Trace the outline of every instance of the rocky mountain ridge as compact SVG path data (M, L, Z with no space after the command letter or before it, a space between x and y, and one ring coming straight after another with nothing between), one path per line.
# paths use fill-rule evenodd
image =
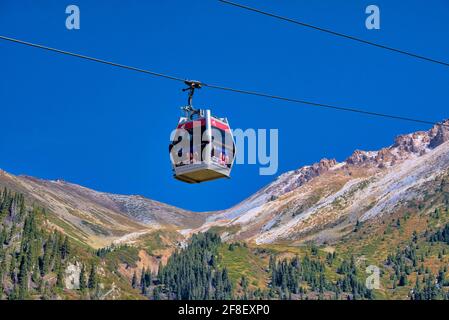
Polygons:
M449 167L448 153L449 155L449 119L426 131L421 131L398 136L392 145L377 151L365 151L357 150L343 162L339 163L334 159L324 159L310 166L306 166L279 176L275 181L236 206L212 216L201 229L206 229L216 225L241 228L230 238L250 239L260 243L282 241L294 242L302 238L313 230L316 238L325 241L342 237L344 228L360 219L368 219L388 210L394 210L394 207L407 200L407 192L411 192L425 182L445 173Z

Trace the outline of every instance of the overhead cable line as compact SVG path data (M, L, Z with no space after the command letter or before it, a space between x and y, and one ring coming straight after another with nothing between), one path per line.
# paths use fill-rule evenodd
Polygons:
M387 50L419 59L449 67L449 63L431 58L426 57L421 55L395 48L373 42L338 32L328 29L323 28L289 18L268 12L255 8L244 5L226 0L217 0L223 3L260 14L281 20L305 27L309 28L329 34L340 37L359 42L368 45Z
M449 126L445 124L429 121L387 114L368 111L354 108L342 107L326 104L291 98L264 93L233 88L200 82L202 86L224 91L237 93L284 101L289 102L330 109L380 117L432 125L438 124L446 126ZM185 83L188 80L178 77L170 75L135 67L117 63L80 54L58 49L13 38L0 35L0 39L3 40L28 46L48 51L83 59L90 61L125 69L171 80Z
M117 67L151 75L164 78L171 80L179 81L184 82L184 79L172 76L143 69L121 64L100 59L80 54L62 50L50 47L21 40L0 35L0 39L16 43L22 44L28 46L45 50L75 57L83 59Z
M278 100L308 105L318 107L361 114L379 117L389 118L393 119L434 125L439 123L435 122L429 121L412 118L381 113L368 111L354 108L342 107L326 104L302 100L280 96L273 95L264 93L230 88L217 86L209 84L203 84L203 85L211 88L244 94L256 96Z

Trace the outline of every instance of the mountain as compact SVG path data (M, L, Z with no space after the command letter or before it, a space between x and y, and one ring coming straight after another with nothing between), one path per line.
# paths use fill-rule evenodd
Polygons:
M313 240L319 243L337 240L352 230L356 222L374 221L380 216L392 214L409 201L422 199L431 183L448 174L449 166L449 119L429 130L398 136L392 145L377 151L356 151L342 163L333 160L323 159L317 163L283 174L275 181L233 208L210 216L200 229L203 230L213 226L232 227L232 234L226 234L229 239L252 240L259 244L283 241L297 243L303 240Z
M346 234L357 221L375 220L378 216L391 213L409 200L421 197L423 193L423 186L447 173L449 166L449 119L428 130L398 136L392 145L377 151L365 151L357 150L343 162L339 163L335 160L323 159L316 163L281 175L275 181L234 207L218 212L201 213L184 210L139 196L119 195L99 192L60 180L48 181L27 176L14 176L0 170L0 185L25 195L29 202L34 202L52 212L55 225L65 224L64 229L74 237L94 247L101 247L113 242L131 240L155 229L168 228L177 230L185 236L214 227L228 228L223 237L229 239L253 241L257 244L285 241L296 243L305 240L313 240L319 243L337 240Z
M15 176L0 170L0 185L16 192L23 194L29 203L32 203L47 209L51 214L51 222L62 230L78 240L95 248L104 247L113 242L129 241L148 233L156 229L167 228L179 228L198 227L205 221L205 214L187 211L139 196L125 196L99 192L60 180L54 181L48 181L27 176Z
M326 159L284 174L252 196L231 208L219 212L195 213L135 195L118 195L96 191L60 180L49 181L26 176L16 176L0 170L0 298L19 299L141 299L218 299L234 297L259 299L449 299L449 278L446 274L449 263L449 119L428 130L398 136L392 145L377 151L356 151L343 162ZM370 289L366 284L370 274L366 271L380 269L378 286Z

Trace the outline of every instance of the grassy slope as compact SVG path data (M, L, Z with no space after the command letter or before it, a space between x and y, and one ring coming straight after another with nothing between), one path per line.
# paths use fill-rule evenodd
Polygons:
M447 176L426 186L423 198L404 204L392 214L388 214L376 221L370 221L361 225L357 231L353 232L337 243L320 247L314 259L325 260L327 252L336 250L338 259L330 266L326 266L326 278L335 281L339 276L335 271L343 260L349 260L351 256L356 257L361 277L365 276L364 271L367 265L376 265L382 269L381 288L375 291L375 297L382 299L407 299L410 291L414 284L418 273L412 272L408 277L408 286L393 288L391 277L394 271L384 263L389 254L393 254L399 249L404 248L409 244L414 232L419 235L417 255L424 257L423 266L429 269L435 276L441 267L449 265L449 245L441 243L429 243L424 236L425 231L433 232L449 223L449 174ZM180 242L182 237L173 230L159 230L140 238L134 247L119 247L101 258L96 256L94 250L85 244L80 234L75 230L48 212L42 222L43 228L56 228L63 231L72 238L73 257L72 262L78 261L88 266L94 264L99 266L99 277L103 287L101 292L107 292L114 286L117 293L106 298L135 299L142 299L137 289L132 289L130 276L134 271L139 272L138 262L140 261L139 250L144 250L149 255L159 261L164 260ZM285 244L278 244L259 246L251 244L236 246L230 251L229 244L222 244L219 249L219 266L227 268L237 294L241 292L239 284L242 275L248 279L251 289L259 288L266 289L270 280L268 269L269 256L273 254L278 258L311 255L311 249L308 245L292 246ZM78 290L59 290L60 297L70 299L85 298ZM121 265L129 271L125 274L118 271ZM439 215L434 214L437 207L440 211ZM214 231L223 232L228 231L224 229ZM442 255L443 249L447 252Z
M264 289L268 286L269 279L267 271L268 262L267 258L254 253L254 248L250 248L242 245L236 247L231 250L228 244L224 244L219 247L220 262L219 266L228 268L230 278L234 285L234 288L238 291L240 281L243 275L248 279L251 289L259 288Z
M359 269L360 280L364 281L368 275L365 271L366 267L370 265L378 266L381 270L381 289L373 291L376 299L409 299L410 290L414 287L417 275L416 270L407 276L408 284L402 287L393 286L392 278L394 271L391 267L386 265L386 260L389 255L393 254L409 245L414 233L418 235L418 242L417 256L425 258L419 264L436 276L440 269L449 265L449 245L442 243L429 243L424 235L426 230L431 234L449 222L449 175L435 181L425 187L423 198L404 204L392 214L386 215L375 221L370 221L360 226L357 231L352 232L343 239L335 244L320 247L317 256L312 258L324 260L327 252L336 250L338 259L332 265L326 267L326 278L335 281L339 276L335 271L343 260L348 260L354 255ZM302 258L306 254L310 254L310 247L306 245L298 246L291 246L287 244L274 244L255 247L238 247L231 252L226 244L219 250L222 257L221 265L228 267L231 278L237 287L242 275L246 276L253 282L264 288L269 283L268 264L268 255L273 254L278 258L291 258L297 255ZM438 207L439 215L434 213ZM421 280L423 275L419 275Z

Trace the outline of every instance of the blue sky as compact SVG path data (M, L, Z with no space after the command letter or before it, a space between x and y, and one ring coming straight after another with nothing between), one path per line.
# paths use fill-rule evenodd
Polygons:
M449 68L356 43L230 7L213 0L171 1L63 1L1 0L0 5L0 34L134 66L217 84L325 103L438 121L449 117ZM276 176L260 176L257 165L239 165L234 168L231 179L196 185L183 184L172 178L167 146L170 132L176 125L185 96L179 83L0 41L0 168L15 174L25 174L48 179L62 179L105 192L142 195L188 209L206 211L226 208L242 200L273 180ZM255 97L204 89L195 98L196 107L211 107L214 113L228 117L233 128L279 128L279 174L315 162L324 157L344 160L355 149L377 149L391 144L395 135L429 128L429 126L327 110ZM448 0L416 1L311 1L241 1L245 4L255 6L313 24L449 62L449 4ZM381 8L381 30L371 32L365 28L365 8L372 3ZM69 31L65 28L65 7L70 4L79 5L81 12L81 30Z

